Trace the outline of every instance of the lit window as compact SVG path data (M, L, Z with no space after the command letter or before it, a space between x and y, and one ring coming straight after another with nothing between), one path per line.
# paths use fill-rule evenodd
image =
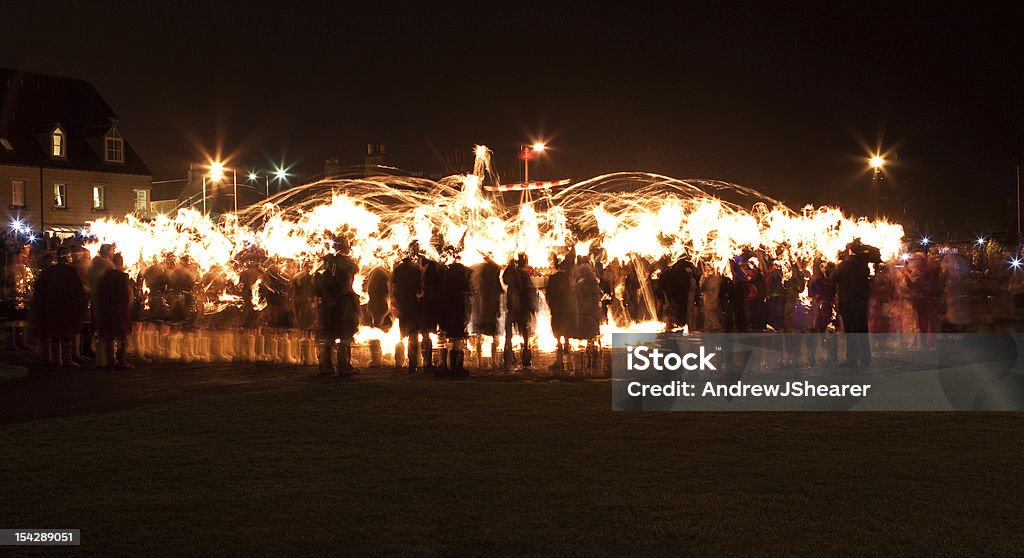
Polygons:
M53 190L54 198L54 208L67 208L67 184L56 183Z
M144 189L136 189L134 192L134 211L138 214L144 215L149 213L149 191Z
M20 180L12 180L11 184L12 188L12 192L11 205L15 207L25 207L25 182Z
M94 210L102 210L106 209L105 202L105 185L93 185L93 204L92 206Z
M124 141L116 127L113 127L105 138L105 160L108 162L124 162Z
M13 147L12 145L7 138L3 137L0 137L0 144L5 150L9 151L13 151Z
M52 134L51 139L51 156L55 158L65 158L66 156L65 134L60 128L56 128Z

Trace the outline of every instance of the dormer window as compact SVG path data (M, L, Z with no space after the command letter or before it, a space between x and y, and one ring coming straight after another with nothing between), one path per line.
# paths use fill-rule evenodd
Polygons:
M66 158L66 139L64 131L59 126L51 133L51 158Z
M116 127L112 127L105 138L105 162L124 163L124 141Z

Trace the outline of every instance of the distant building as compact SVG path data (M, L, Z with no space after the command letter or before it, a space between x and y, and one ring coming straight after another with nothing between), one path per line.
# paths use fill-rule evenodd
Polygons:
M68 233L81 228L88 221L104 217L121 218L128 214L149 217L152 182L151 172L122 134L117 116L91 84L83 80L20 72L12 69L0 69L0 206L10 221L17 220L37 231Z
M364 173L368 176L379 174L377 167L387 166L388 162L385 144L367 144L367 152L364 158Z
M330 179L339 177L343 174L343 169L339 158L333 157L325 160L324 171L324 178Z

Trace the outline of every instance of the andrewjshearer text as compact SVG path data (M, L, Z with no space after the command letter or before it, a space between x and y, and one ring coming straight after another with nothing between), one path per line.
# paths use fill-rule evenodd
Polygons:
M705 383L701 385L683 381L678 381L662 384L646 384L634 381L628 384L627 389L629 396L636 397L644 396L663 397L830 397L866 397L871 384L829 385L819 385L804 381L793 381L780 384L749 384L741 382L726 384Z

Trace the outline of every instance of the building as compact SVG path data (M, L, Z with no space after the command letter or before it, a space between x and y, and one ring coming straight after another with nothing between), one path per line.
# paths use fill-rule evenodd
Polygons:
M371 176L376 174L380 174L380 167L388 165L388 158L386 152L386 148L385 144L367 144L367 152L364 158L363 170L365 176Z
M21 222L35 231L69 233L79 229L89 221L104 217L117 218L133 213L141 217L149 217L152 178L151 172L122 134L117 116L91 84L83 80L0 69L0 212L5 212L8 222Z

